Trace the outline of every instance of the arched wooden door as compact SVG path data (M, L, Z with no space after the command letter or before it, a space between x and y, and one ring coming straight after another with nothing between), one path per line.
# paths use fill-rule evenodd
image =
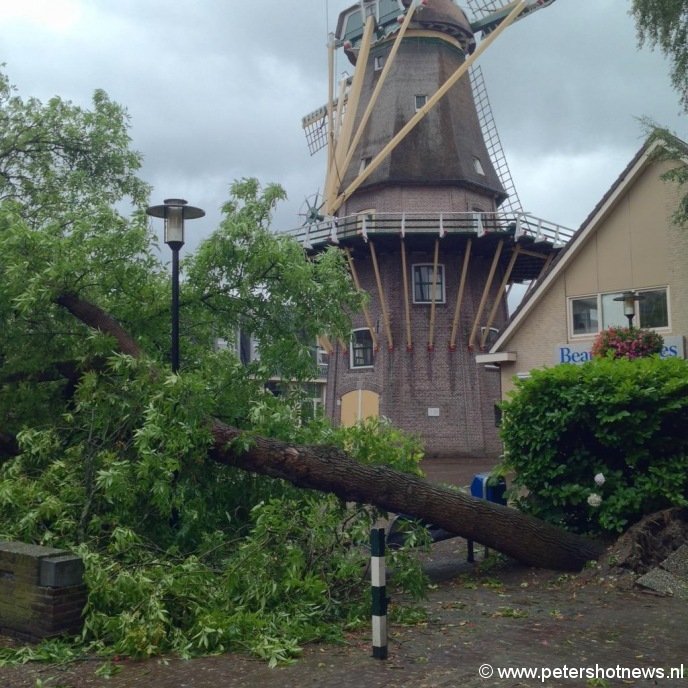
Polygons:
M346 427L354 425L358 422L370 417L379 417L379 403L380 395L370 390L358 389L345 394L341 398L341 414L340 419L341 425Z

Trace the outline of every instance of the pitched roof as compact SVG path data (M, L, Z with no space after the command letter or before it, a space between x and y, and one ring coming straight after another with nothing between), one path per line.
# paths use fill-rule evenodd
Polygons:
M568 243L552 263L546 274L540 278L539 283L528 293L512 316L501 334L490 349L490 353L496 353L504 349L504 347L525 321L527 316L546 293L551 285L566 266L573 261L590 236L594 233L601 222L620 197L647 165L655 160L659 149L669 150L669 143L676 147L670 153L678 157L688 156L688 144L667 132L660 135L654 134L650 135L623 171L595 206Z

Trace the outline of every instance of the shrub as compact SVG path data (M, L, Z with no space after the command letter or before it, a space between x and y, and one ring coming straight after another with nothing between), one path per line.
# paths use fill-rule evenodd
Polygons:
M592 350L592 356L597 358L604 357L635 359L661 353L663 345L663 338L654 331L629 327L611 327L599 333L594 342Z
M565 365L534 371L530 379L519 381L509 400L503 404L502 436L505 446L505 468L516 472L515 487L525 488L526 494L518 500L519 506L531 514L579 532L620 531L648 513L670 506L688 504L688 379L688 362L677 359L662 360L654 357L635 360L606 358L594 360L581 366Z

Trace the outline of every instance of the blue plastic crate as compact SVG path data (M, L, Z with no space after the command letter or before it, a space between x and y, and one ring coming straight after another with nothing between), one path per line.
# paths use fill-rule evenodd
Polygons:
M478 473L473 478L470 489L472 496L484 499L488 501L506 505L507 501L505 496L506 488L506 480L502 477L495 477L488 473Z

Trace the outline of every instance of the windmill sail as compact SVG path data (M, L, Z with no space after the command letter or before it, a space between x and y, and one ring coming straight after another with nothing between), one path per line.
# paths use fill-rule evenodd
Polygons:
M328 114L327 105L324 105L319 108L306 115L302 119L302 125L311 157L312 156L327 146L328 140ZM342 108L339 107L339 98L334 98L332 105L333 112L332 114L333 126L336 139L336 134L339 128L338 118L343 119L346 111L346 107L348 99L348 88L352 79L348 77L346 78Z
M508 2L508 0L464 0L474 19L481 19L502 9Z
M494 119L483 76L481 66L475 66L469 72L472 89L481 129L490 158L508 198L501 204L500 209L510 214L522 213L522 208L505 155Z
M327 144L327 135L328 131L327 120L327 106L322 106L302 118L302 127L304 130L309 151L312 156L324 148Z
M513 3L508 0L465 0L466 5L472 14L473 18L471 23L474 33L482 33L483 37L487 35L501 23L511 10ZM528 0L525 7L517 19L517 21L523 19L531 13L544 8L552 4L556 0Z

